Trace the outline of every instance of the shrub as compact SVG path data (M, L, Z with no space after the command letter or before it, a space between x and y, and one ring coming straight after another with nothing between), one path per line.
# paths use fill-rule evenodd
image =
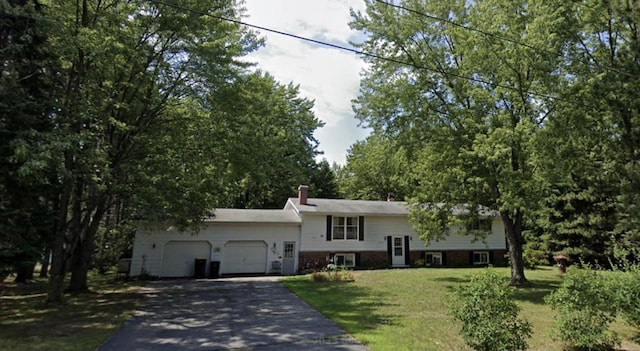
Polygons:
M351 282L355 281L355 276L352 271L345 268L333 268L325 270L318 272L313 272L311 276L313 281L342 281Z
M616 305L621 314L628 323L636 329L640 329L640 299L638 298L640 295L640 266L632 266L626 271L617 271L611 274L611 281L610 285L611 293L613 294Z
M554 322L552 330L552 339L566 342L573 348L581 350L597 350L610 349L620 343L620 339L616 333L609 331L609 325L616 317L616 310L611 285L602 274L592 269L580 269L576 267L569 267L562 284L557 290L545 298L546 302L550 304L552 310L557 311L558 315L554 317Z
M469 285L457 288L452 294L448 295L447 307L449 312L454 318L462 323L461 333L466 344L475 350L485 351L502 350L525 350L527 346L527 340L531 335L531 326L526 320L518 318L519 308L512 299L514 288L507 285L507 279L498 275L495 271L489 268L473 276Z

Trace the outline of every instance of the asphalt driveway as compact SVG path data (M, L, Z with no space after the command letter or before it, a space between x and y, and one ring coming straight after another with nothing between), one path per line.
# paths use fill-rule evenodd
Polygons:
M224 350L236 349L261 351L274 350L347 350L360 351L368 349L347 336L344 330L309 306L288 290L274 277L234 278L214 280L151 281L143 291L146 297L130 319L99 349L103 351L114 350Z

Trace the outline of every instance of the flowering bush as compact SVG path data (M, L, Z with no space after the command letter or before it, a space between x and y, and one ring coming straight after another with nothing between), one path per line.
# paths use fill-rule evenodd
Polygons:
M313 272L311 276L313 281L342 281L351 282L355 281L355 277L354 272L345 268L337 268L336 266L331 264L325 270L318 272Z

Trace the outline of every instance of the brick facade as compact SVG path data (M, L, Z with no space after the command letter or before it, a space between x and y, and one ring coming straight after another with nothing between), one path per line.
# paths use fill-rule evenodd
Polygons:
M324 252L301 252L299 255L299 262L300 272L317 270L321 270L329 264L329 259L331 254L340 253L356 253L358 256L358 263L357 268L366 269L377 269L389 267L387 252L381 251L340 252L342 251L330 252L326 251ZM457 250L455 251L435 251L442 252L444 257L444 266L451 267L463 267L474 266L471 255L473 251L489 251L491 264L497 266L502 266L508 264L505 258L506 250ZM424 255L426 251L410 251L410 266L417 266L420 260L424 259Z

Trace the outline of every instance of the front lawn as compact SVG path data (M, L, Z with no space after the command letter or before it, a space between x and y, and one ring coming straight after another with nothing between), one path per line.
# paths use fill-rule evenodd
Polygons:
M65 296L65 303L59 306L52 307L45 304L46 289L47 283L46 279L36 278L33 282L26 284L15 284L8 279L0 283L0 350L54 350L58 351L93 350L106 341L110 336L129 316L140 296L135 293L138 283L128 283L115 280L113 274L103 276L91 274L89 278L91 293Z
M307 276L296 276L284 280L285 285L319 311L333 320L347 331L374 351L391 350L466 350L465 346L459 334L459 326L447 314L443 298L452 287L468 282L471 275L479 269L445 268L433 269L421 268L415 269L355 271L356 281L351 283L337 282L314 282ZM561 278L557 276L555 268L545 267L526 272L532 286L516 290L515 299L522 308L522 315L533 324L533 336L529 342L530 350L560 350L563 346L549 338L553 312L542 299L560 284ZM640 345L630 341L636 335L632 328L620 322L613 325L624 339L622 350L640 350ZM508 268L495 268L508 278L509 272Z

